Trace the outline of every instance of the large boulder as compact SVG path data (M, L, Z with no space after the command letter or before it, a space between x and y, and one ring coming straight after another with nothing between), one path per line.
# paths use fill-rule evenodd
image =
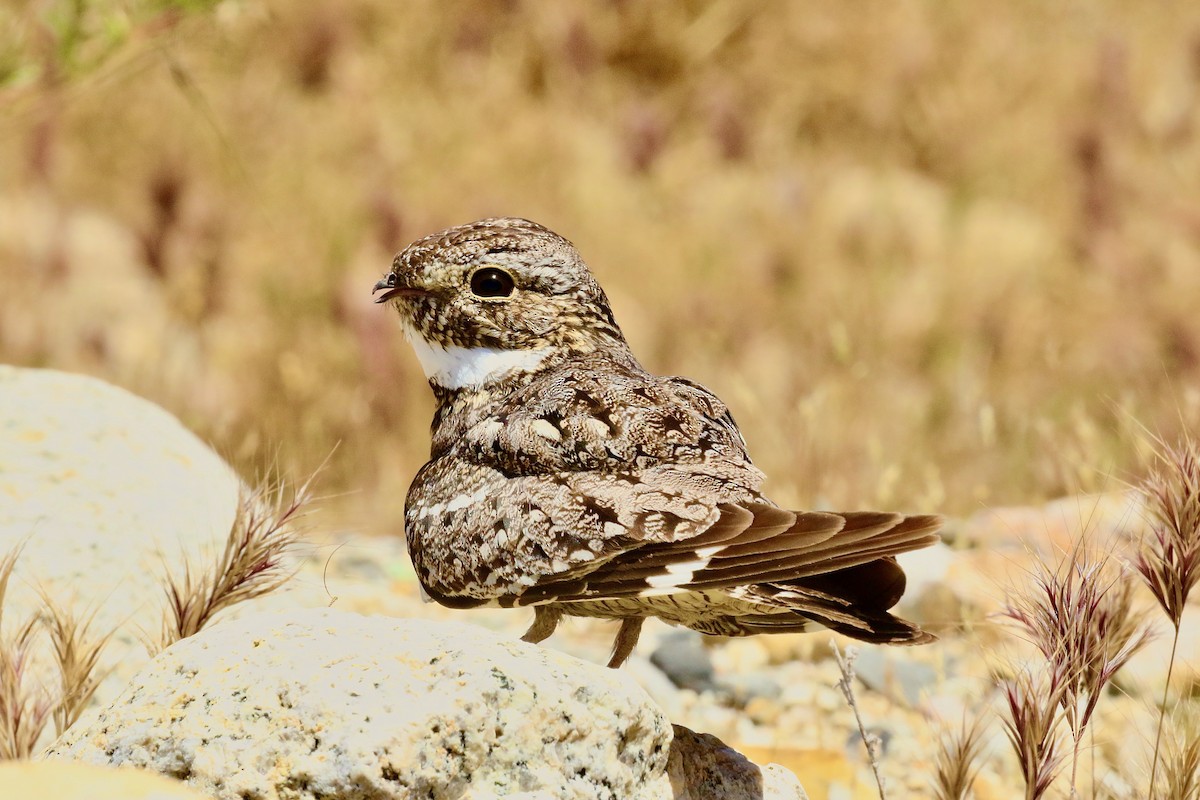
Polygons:
M670 723L628 676L468 625L371 617L326 609L255 615L217 625L166 650L140 672L113 705L88 723L74 726L50 748L47 758L99 764L134 765L179 778L215 798L418 798L429 800L545 792L554 797L605 800L659 799L672 796L666 769L672 736Z
M45 598L82 619L94 614L90 629L93 637L116 632L103 650L97 674L107 676L96 697L99 702L109 702L148 657L146 643L157 636L166 604L163 586L164 574L182 575L185 560L204 570L226 544L245 485L223 459L163 408L101 380L58 371L0 366L0 557L18 547L22 549L4 601L5 621L21 621L41 611ZM34 659L42 682L50 687L57 681L44 637ZM323 594L313 587L311 601L321 602Z
M135 618L142 622L158 614L162 593L158 583L167 565L177 565L182 550L198 550L224 542L236 514L241 483L230 466L167 411L124 390L93 378L63 372L0 366L0 554L23 542L23 549L6 603L7 613L17 616L42 604L34 588L39 587L61 605L97 609L96 628L118 627Z

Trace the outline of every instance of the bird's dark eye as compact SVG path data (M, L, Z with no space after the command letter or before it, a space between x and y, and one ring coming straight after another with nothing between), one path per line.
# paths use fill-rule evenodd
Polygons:
M511 275L504 270L493 267L484 267L474 272L470 279L470 286L472 293L479 297L484 298L506 297L511 295L515 287L514 281Z

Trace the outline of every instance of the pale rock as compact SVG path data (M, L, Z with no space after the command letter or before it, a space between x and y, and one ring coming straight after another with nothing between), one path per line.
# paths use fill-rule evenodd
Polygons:
M769 636L741 637L727 639L712 652L712 662L718 674L736 673L762 669L770 663L770 652L763 642Z
M97 701L111 700L135 669L148 659L142 639L158 631L165 603L161 580L167 568L180 572L185 552L194 558L221 547L235 517L242 483L227 464L169 413L153 404L98 379L55 371L0 366L0 551L0 555L22 548L4 603L5 620L22 621L43 609L42 591L59 607L82 617L95 613L90 630L93 637L116 631L102 653L98 672L107 676L97 693ZM54 679L47 648L34 654L36 672L49 684Z
M692 630L683 629L671 631L662 637L650 656L650 661L675 687L691 689L698 692L714 688L714 668L710 651L703 642L704 635Z
M329 609L263 614L221 623L164 651L141 672L113 705L87 724L73 727L51 747L46 758L104 764L131 764L178 777L219 800L380 797L434 800L498 794L551 792L555 798L654 800L670 796L666 769L671 738L670 723L628 676L462 623L367 617Z
M908 575L908 588L900 606L903 612L936 633L950 634L965 624L975 624L1003 607L1005 595L1014 588L1029 585L1029 574L1039 559L1056 564L1082 540L1095 552L1111 552L1120 558L1130 555L1146 521L1140 498L1136 491L1062 498L1040 507L1003 507L984 510L963 521L949 523L944 534L948 542L901 556L899 560ZM979 627L982 636L989 636L984 625Z
M868 689L902 699L911 707L917 706L926 694L937 685L938 675L932 666L908 659L903 651L896 653L886 647L864 647L858 651L854 666L856 676Z
M906 591L901 603L902 605L919 595L929 587L941 585L955 557L955 552L942 541L931 546L900 554L896 559L906 574Z
M115 627L133 618L155 617L161 604L160 578L165 564L176 563L181 550L212 547L224 541L235 517L242 483L227 464L167 411L124 390L93 378L50 370L26 369L0 365L0 553L24 545L5 604L6 613L18 618L42 606L35 587L40 587L60 605L97 611L97 628Z
M753 697L746 705L744 711L748 718L759 725L775 725L780 718L782 711L778 699L768 699L764 697Z
M57 371L0 366L0 555L22 548L4 600L5 620L21 621L43 610L43 593L58 607L85 619L94 613L89 630L93 638L113 632L101 655L97 672L105 677L94 698L98 704L110 702L134 672L149 660L146 643L157 635L167 603L163 585L166 574L182 577L186 562L194 573L206 571L221 553L248 488L221 457L164 409L123 389L91 377ZM247 602L221 613L232 616L269 607L325 604L327 600L320 578L288 582L277 594ZM51 686L57 675L50 664L48 641L34 654L35 671ZM284 569L300 566L298 553Z
M1165 684L1173 646L1175 647L1175 663L1171 679L1172 689L1184 697L1200 680L1200 611L1193 608L1186 608L1182 617L1177 644L1174 630L1160 606L1148 600L1144 605L1150 610L1149 617L1156 634L1126 665L1118 674L1116 679L1121 686L1151 697L1159 697ZM1200 593L1193 589L1191 597L1193 605Z
M54 800L210 800L206 796L178 781L144 770L80 764L51 764L43 762L0 762L0 795L7 800L32 800L43 798Z
M642 687L654 703L659 706L670 719L680 718L684 713L684 705L681 692L662 671L645 658L634 653L621 668L632 677L638 685Z
M754 699L764 698L775 702L781 696L783 689L772 671L760 669L751 671L731 673L720 676L719 689L726 694L734 706L743 708Z
M765 763L796 775L803 775L806 789L813 798L826 798L832 796L832 788L841 783L851 783L855 781L855 770L844 751L811 747L802 747L784 743L767 746L746 744L739 741L737 749L757 764Z
M674 800L807 800L807 796L796 776L776 763L761 768L714 736L695 732L675 724L668 768Z
M998 507L979 512L957 526L956 533L960 543L988 549L1055 556L1068 551L1083 536L1096 548L1115 549L1123 541L1134 541L1144 528L1145 515L1140 494L1135 491L1073 496L1058 499L1039 507Z

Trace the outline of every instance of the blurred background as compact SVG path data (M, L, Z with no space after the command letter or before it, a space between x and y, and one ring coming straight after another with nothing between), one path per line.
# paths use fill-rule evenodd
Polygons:
M405 489L427 454L432 397L389 309L371 304L371 287L407 242L449 225L493 215L529 216L574 240L611 296L617 317L647 369L699 379L732 406L774 498L785 505L848 508L871 505L957 514L1117 486L1137 469L1142 427L1170 439L1200 419L1200 10L1194 0L968 4L908 1L814 3L477 0L3 0L0 4L0 362L93 373L165 405L251 477L276 461L295 479L329 459L322 487L337 522L375 533L400 533Z

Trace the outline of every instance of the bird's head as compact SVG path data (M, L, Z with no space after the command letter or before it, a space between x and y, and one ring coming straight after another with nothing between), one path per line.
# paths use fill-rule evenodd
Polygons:
M451 228L415 241L396 256L390 272L374 286L377 303L392 303L431 383L446 389L478 387L533 371L546 364L610 347L626 350L624 339L614 320L606 296L571 243L545 227L521 218L493 218Z

